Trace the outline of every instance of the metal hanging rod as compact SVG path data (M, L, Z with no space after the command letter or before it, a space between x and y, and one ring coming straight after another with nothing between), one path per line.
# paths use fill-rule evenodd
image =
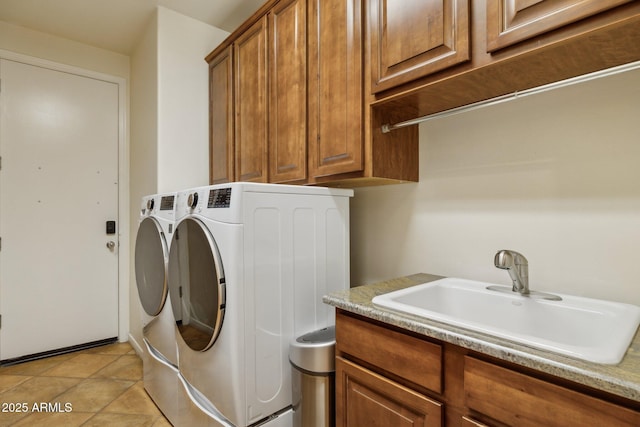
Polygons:
M640 68L640 61L630 63L591 73L544 85L521 91L519 91L455 108L417 118L408 120L394 124L384 124L380 127L383 133L388 133L394 130L414 125L434 119L439 118L446 117L463 112L472 111L477 109L495 105L527 96L544 92L604 77L610 76Z

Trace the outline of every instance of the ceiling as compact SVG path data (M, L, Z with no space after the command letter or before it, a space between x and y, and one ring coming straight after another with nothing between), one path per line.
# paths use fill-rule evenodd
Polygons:
M17 25L127 55L131 54L147 23L158 5L230 32L236 28L262 5L267 0L0 0L0 20Z

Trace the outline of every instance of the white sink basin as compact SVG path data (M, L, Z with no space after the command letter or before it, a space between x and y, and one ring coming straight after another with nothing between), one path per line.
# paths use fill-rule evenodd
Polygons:
M616 364L621 361L640 323L640 307L633 305L559 294L563 301L550 301L525 297L515 293L511 294L487 290L486 287L494 284L454 278L446 278L375 297L372 301L376 306L499 337L534 347L597 363Z

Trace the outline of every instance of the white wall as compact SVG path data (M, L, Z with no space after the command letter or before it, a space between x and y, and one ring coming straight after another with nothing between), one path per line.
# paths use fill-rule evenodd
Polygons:
M209 109L208 64L203 59L228 36L227 32L159 6L158 12L158 192L175 191L197 186L207 185L209 180L209 128L208 115Z
M508 273L493 266L493 256L498 249L515 249L528 257L531 288L629 302L640 305L640 292L637 265L640 248L640 70L520 99L499 105L430 121L420 125L420 183L358 189L351 206L352 252L352 284L356 285L419 272L509 284Z
M78 67L127 79L129 78L129 57L124 55L91 46L8 23L0 20L0 48L22 54Z
M137 291L135 275L135 238L138 226L142 196L157 193L157 151L158 118L157 112L158 108L157 47L157 13L154 13L143 32L141 37L135 47L131 57L131 114L130 175L130 229L131 239L130 258L129 313L129 321L130 341L139 353L143 351L141 305Z
M229 33L159 6L145 29L133 52L131 59L131 182L130 187L131 223L131 240L130 335L134 346L142 345L142 323L140 303L135 284L134 253L135 237L137 232L141 196L178 190L208 184L208 66L204 59Z

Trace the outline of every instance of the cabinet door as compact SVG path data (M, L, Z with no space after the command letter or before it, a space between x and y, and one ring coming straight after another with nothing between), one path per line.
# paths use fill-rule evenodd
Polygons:
M234 43L235 77L235 159L236 180L241 181L267 182L267 112L267 39L266 16L257 22L239 37Z
M310 174L312 178L361 171L363 167L363 114L362 75L362 17L361 0L309 0L309 7L309 163Z
M628 2L632 0L487 0L487 51L491 52L576 21Z
M306 0L284 0L277 3L269 15L269 73L270 77L269 112L269 181L274 183L306 180L307 150L307 83Z
M462 427L488 427L487 425L479 422L471 418L464 416L462 419Z
M234 130L233 111L232 48L231 46L211 61L209 65L210 95L210 124L210 148L210 184L220 184L234 181Z
M640 413L602 400L501 367L467 356L464 365L464 389L466 406L475 411L508 425L524 427L546 426L550 427L577 426L602 426L631 427L640 425Z
M369 12L372 84L372 92L376 93L468 60L470 56L469 39L469 13L468 0L372 0Z
M410 426L437 427L442 425L442 404L432 400L412 390L339 357L336 361L336 405L337 427L390 426Z

